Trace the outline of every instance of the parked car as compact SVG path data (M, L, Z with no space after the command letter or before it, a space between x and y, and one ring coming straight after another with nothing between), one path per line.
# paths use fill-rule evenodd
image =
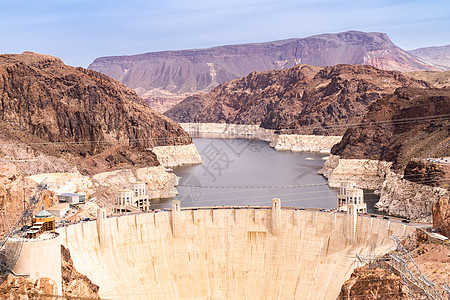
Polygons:
M377 216L373 214L369 216L373 217L371 218L377 218Z
M389 220L389 217L387 216L383 216L383 219L388 220Z
M404 219L401 221L404 223L410 223L410 220Z

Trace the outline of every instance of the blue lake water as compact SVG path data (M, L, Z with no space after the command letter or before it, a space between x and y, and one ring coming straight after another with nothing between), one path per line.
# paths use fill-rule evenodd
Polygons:
M233 205L259 205L270 206L273 198L280 198L283 207L307 207L331 209L336 207L337 189L328 188L326 179L317 173L323 165L324 154L309 152L276 151L266 142L253 139L225 139L193 138L194 142L204 162L200 165L178 167L174 169L174 173L181 177L180 184L178 188L179 194L175 199L180 200L182 207ZM171 207L171 198L161 200L152 200L152 208L166 208ZM366 201L371 212L377 199L370 191L366 191Z

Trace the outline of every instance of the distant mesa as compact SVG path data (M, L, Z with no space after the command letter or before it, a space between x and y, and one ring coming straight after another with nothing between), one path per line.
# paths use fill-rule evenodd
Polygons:
M206 49L154 52L129 56L121 56L103 57L95 59L89 68L103 73L118 80L134 90L143 98L156 99L156 106L162 109L168 108L161 104L161 98L170 99L169 107L180 94L190 94L198 92L208 92L220 84L231 80L245 76L254 71L263 71L275 69L287 69L299 64L305 64L322 67L340 64L365 65L371 65L384 70L412 71L423 70L438 70L438 68L418 59L413 55L394 45L385 33L369 33L354 31L342 32L344 33L318 35L305 38L299 38L261 43L222 46Z
M426 47L408 51L408 53L418 58L422 61L443 70L450 70L450 45L446 45L444 46Z

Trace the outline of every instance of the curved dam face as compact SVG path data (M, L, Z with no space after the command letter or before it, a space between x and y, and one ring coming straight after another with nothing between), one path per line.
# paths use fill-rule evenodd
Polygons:
M395 247L390 235L402 237L414 228L385 220L363 217L354 218L345 214L283 209L269 208L214 209L210 208L168 211L110 218L105 218L60 229L64 244L69 248L76 268L100 286L100 297L113 299L336 299L342 285L355 268L355 253L369 254L372 242L378 255Z

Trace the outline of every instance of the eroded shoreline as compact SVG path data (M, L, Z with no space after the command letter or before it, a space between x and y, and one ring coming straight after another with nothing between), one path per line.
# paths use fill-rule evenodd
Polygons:
M191 134L202 135L198 137L215 138L254 138L269 142L270 146L276 150L281 151L297 151L295 152L306 151L324 153L329 154L333 145L337 143L341 140L341 136L300 135L277 134L275 130L262 128L258 125L223 124L217 123L180 123L180 124L184 130Z

